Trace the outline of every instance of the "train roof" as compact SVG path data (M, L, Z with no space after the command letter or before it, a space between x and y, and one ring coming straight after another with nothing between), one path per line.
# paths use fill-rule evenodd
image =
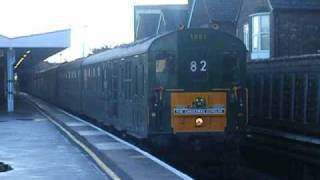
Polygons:
M56 68L60 66L62 64L54 63L43 62L41 63L36 66L35 65L34 71L38 73L43 73L51 70Z
M155 36L153 37L140 40L133 43L112 49L107 50L102 52L88 57L83 60L83 65L88 65L93 64L104 61L113 59L117 59L121 58L135 55L140 54L147 52L149 48L155 40L156 40L173 32L169 32L159 36Z
M171 31L160 35L154 36L150 38L139 40L133 43L116 48L107 50L90 56L84 59L82 64L84 65L88 65L109 60L118 59L135 55L141 54L147 52L152 44L157 40L174 33L178 31ZM234 39L235 39L243 44L242 41L235 37L227 33L217 30L210 29L206 28L192 28L188 29L184 29L184 31L195 30L206 30L215 31L216 33L220 33L233 38Z
M76 59L72 61L64 63L59 66L59 68L66 69L74 67L78 67L81 66L82 63L85 58L80 58Z

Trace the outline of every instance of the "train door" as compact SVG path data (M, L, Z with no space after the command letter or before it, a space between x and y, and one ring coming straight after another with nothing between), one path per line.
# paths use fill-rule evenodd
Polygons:
M175 56L173 51L167 51L160 51L156 53L154 57L155 61L155 84L153 84L153 90L151 106L152 107L152 111L151 115L153 128L156 131L169 133L170 129L170 94L169 90L175 89L176 74L175 71Z

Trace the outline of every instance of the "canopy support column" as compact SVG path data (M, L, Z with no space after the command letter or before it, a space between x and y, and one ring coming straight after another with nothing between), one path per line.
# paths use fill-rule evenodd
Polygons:
M9 112L13 112L14 110L14 72L13 67L16 60L15 57L15 51L13 48L9 48L8 50L7 48L7 111Z

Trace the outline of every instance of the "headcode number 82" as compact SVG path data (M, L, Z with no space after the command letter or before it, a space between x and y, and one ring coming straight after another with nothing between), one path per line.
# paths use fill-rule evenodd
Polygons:
M191 72L195 72L199 71L202 72L206 72L207 70L207 64L206 60L201 60L199 64L198 63L197 61L191 61L190 64L190 68Z

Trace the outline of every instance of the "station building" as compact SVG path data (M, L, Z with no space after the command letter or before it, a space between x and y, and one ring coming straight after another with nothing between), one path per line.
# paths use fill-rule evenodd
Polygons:
M134 7L134 34L135 40L137 40L152 36L158 35L165 32L171 31L177 29L181 26L185 25L187 21L188 5L140 5Z
M241 39L248 48L250 60L266 60L272 58L303 55L306 54L316 54L320 53L320 4L320 0L305 0L301 1L295 0L230 0L226 1L214 0L189 0L190 8L189 27L213 27L229 33Z
M248 60L266 60L279 57L297 56L307 54L316 54L320 53L320 25L319 21L320 17L320 0L305 0L301 1L295 0L230 0L226 1L216 0L189 0L187 5L135 6L135 40L141 39L177 29L183 24L187 28L211 28L226 32L237 37L243 41L249 51L248 56Z

